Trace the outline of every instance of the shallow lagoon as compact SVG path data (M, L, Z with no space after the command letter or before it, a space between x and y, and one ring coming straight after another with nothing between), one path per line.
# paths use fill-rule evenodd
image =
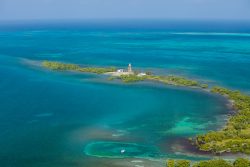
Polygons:
M134 158L153 159L158 160L169 157L184 157L190 159L200 159L195 156L191 156L180 153L183 149L176 147L181 143L181 139L219 127L225 121L218 119L218 115L224 117L227 112L227 108L225 99L198 90L170 87L163 85L151 83L126 84L118 83L113 83L95 75L87 75L72 73L60 73L44 70L25 63L17 58L16 63L21 63L15 67L17 70L12 71L7 68L8 74L2 83L2 89L6 89L12 85L11 91L4 91L1 95L2 110L1 124L1 140L0 144L3 149L0 151L1 157L9 156L11 163L4 158L0 161L7 165L27 165L27 160L29 160L29 166L47 164L53 166L62 165L61 161L65 163L86 163L90 166L95 166L100 161L88 161L102 157L111 158L110 163L120 162L116 158ZM126 151L126 156L118 155L123 147ZM18 80L18 84L11 81ZM106 147L107 143L113 145ZM4 98L8 96L16 98ZM179 155L175 155L175 152L179 152ZM111 161L114 157L117 160Z
M244 55L248 53L247 46L250 41L249 37L228 37L223 41L221 36L206 36L168 35L160 33L143 33L139 34L127 33L106 33L94 32L79 32L66 35L64 31L36 32L31 31L25 32L18 31L10 34L1 31L2 38L0 48L0 125L0 166L51 166L55 167L70 166L121 166L141 165L150 166L163 166L163 161L168 157L193 159L207 159L205 155L199 157L185 152L183 146L187 146L186 138L204 132L221 127L224 123L229 109L224 98L196 90L172 87L154 83L124 84L108 81L104 78L94 75L65 72L53 72L42 69L26 62L32 60L41 60L46 59L64 61L83 64L126 66L129 61L138 68L149 68L157 73L172 73L205 80L210 83L225 85L248 92L250 88L247 83L249 74L249 59ZM217 46L216 40L220 40L222 47L218 50L212 49ZM121 148L127 150L127 156L120 155ZM229 77L235 74L245 74L243 75L235 75L236 80ZM232 43L237 43L237 48L232 47ZM211 48L206 53L202 48ZM230 47L231 57L227 56ZM183 41L182 45L178 45L179 40ZM225 63L224 58L231 60ZM52 40L46 40L45 35ZM192 53L190 47L195 48ZM73 44L68 43L69 39ZM110 143L110 147L105 147Z

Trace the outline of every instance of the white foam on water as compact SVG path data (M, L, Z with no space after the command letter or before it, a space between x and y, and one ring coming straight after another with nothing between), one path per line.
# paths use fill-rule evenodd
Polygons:
M144 167L144 165L135 165L135 167Z
M124 136L124 134L112 134L112 137L119 137Z
M143 161L141 160L133 160L130 162L135 163L143 163Z
M174 32L169 34L182 35L195 35L200 36L198 35L204 36L204 35L219 36L243 36L250 37L250 33L226 33L210 32L176 32L176 33Z
M112 134L112 137L120 137L125 135L129 133L125 130L117 130L117 133Z

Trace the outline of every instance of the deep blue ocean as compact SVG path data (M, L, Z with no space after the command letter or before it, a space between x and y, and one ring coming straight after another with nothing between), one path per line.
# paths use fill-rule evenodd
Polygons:
M210 158L212 156L199 154L194 149L190 149L186 138L222 127L230 111L227 101L222 97L198 90L146 82L133 84L108 81L106 77L97 75L69 72L58 72L46 70L39 66L40 61L48 60L79 64L85 66L114 66L125 69L130 62L134 69L151 71L156 74L163 75L179 75L204 82L212 86L217 85L241 91L250 95L250 31L247 27L243 30L231 29L227 31L227 27L218 31L214 28L210 30L202 28L190 29L181 28L163 29L129 29L117 27L94 28L53 26L45 26L28 27L1 28L0 33L0 167L69 167L74 166L89 167L136 166L134 165L161 167L167 158L183 158L193 160ZM126 150L124 154L119 151Z

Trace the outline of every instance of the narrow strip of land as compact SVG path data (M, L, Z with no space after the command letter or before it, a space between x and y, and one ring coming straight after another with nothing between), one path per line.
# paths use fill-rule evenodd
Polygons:
M126 83L136 82L141 81L147 80L156 81L171 85L180 86L192 87L201 88L207 88L208 86L209 85L199 83L198 81L188 79L183 77L170 75L172 76L164 76L152 75L150 72L142 73L135 71L126 72L124 71L120 72L114 67L82 67L78 65L74 64L69 64L58 62L48 61L44 61L43 63L42 61L42 66L48 69L62 71L73 71L89 73L101 74L105 74L110 75L109 80L119 79Z

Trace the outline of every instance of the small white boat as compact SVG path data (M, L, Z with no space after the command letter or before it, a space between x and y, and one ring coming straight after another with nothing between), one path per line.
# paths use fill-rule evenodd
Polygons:
M125 153L126 151L127 150L123 149L121 150L121 154Z

